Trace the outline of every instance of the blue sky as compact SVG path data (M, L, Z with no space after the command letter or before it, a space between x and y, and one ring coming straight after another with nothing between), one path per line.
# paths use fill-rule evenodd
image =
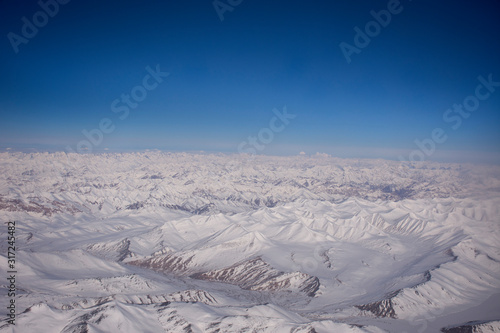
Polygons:
M0 45L0 149L77 150L77 145L87 139L81 131L97 129L102 118L110 119L115 129L89 148L94 152L150 149L237 152L239 145L269 127L275 108L297 116L258 152L268 154L326 153L342 157L408 158L413 150L420 150L426 160L500 161L500 87L479 103L478 108L455 129L442 118L445 111L475 92L479 75L500 82L500 1L409 1L320 1L219 1L233 9L225 12L221 21L212 1L72 1L59 5L58 12L39 27L36 35L14 48L8 33L22 37L23 17L33 23L33 16L42 9L35 1L0 0L0 32L3 36ZM111 108L112 102L141 84L148 73L145 67L157 67L169 73L123 120ZM364 31L365 25L374 19L370 12L386 10L395 5L399 12L391 14L391 21L372 36L369 44L352 55L349 64L338 45L343 42L355 46L355 26ZM432 153L427 155L414 141L431 140L434 128L441 128L447 137L445 143L436 143Z

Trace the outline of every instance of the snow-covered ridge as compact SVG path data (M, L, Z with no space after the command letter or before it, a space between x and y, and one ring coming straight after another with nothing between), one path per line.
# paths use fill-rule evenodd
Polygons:
M499 167L492 166L422 163L407 164L380 160L345 160L323 157L255 157L252 161L246 156L149 153L91 155L63 154L0 154L0 214L3 220L17 220L18 324L19 332L67 332L91 331L109 332L119 326L123 332L337 332L420 332L423 323L438 329L474 322L489 329L498 327L498 311L486 301L500 289L500 218ZM6 260L0 260L0 274L7 274ZM14 328L0 324L0 331L10 332ZM0 242L1 253L6 254L6 242ZM0 237L4 239L6 229L0 229Z
M427 162L415 163L378 160L350 160L319 156L274 157L237 155L211 155L176 153L145 152L139 153L88 155L57 153L0 153L0 209L11 211L26 211L48 216L59 213L100 212L104 215L120 210L137 210L157 207L180 210L202 214L212 212L239 212L251 208L272 207L279 203L306 199L336 201L351 197L363 198L369 200L392 200L444 197L466 197L479 194L497 193L500 189L500 168L495 166L483 166L452 164L442 164Z

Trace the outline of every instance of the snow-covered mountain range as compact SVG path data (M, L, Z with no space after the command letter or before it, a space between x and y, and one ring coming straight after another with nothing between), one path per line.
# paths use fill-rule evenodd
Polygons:
M0 153L0 212L3 222L16 221L16 326L4 320L0 323L0 332L387 332L450 332L468 329L483 332L500 330L500 166L374 160L346 160L321 155L281 157L211 154L153 152L89 155L57 153ZM0 232L0 273L7 277L7 228L5 223ZM2 317L7 318L8 281L2 277Z

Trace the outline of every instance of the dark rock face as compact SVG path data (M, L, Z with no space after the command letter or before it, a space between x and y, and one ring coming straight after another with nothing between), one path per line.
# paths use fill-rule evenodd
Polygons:
M470 333L474 332L472 326L459 326L461 327L445 328L441 329L442 332L449 333Z
M270 291L292 291L304 293L308 296L313 297L319 288L320 283L318 278L304 273L298 272L286 273L275 269L259 257L238 263L226 268L191 275L192 278L213 281L223 282L237 285L243 289L251 290Z
M103 306L105 307L100 307L90 312L76 318L70 322L67 326L63 328L62 333L85 333L89 332L89 323L93 324L97 324L103 320L107 316L103 313L109 306Z
M389 297L389 298L379 301L367 304L355 306L359 309L364 311L368 311L372 313L378 317L382 317L397 318L397 316L394 309L394 305L392 299L399 292L396 292Z
M180 257L173 254L164 254L166 255L161 255L142 260L137 260L128 262L128 264L151 269L161 272L169 272L181 275L188 270L192 257L187 258Z
M469 333L492 332L496 332L499 326L500 321L474 321L472 322L468 322L462 325L458 326L453 326L442 328L440 332L449 333Z

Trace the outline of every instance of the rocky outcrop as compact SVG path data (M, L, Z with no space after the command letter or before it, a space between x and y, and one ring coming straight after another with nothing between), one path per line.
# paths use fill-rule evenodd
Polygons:
M191 278L228 283L236 285L243 289L265 291L284 291L305 293L307 296L314 297L317 290L319 289L320 283L318 278L301 272L296 272L286 273L275 269L259 257L241 262L225 268L191 275Z

